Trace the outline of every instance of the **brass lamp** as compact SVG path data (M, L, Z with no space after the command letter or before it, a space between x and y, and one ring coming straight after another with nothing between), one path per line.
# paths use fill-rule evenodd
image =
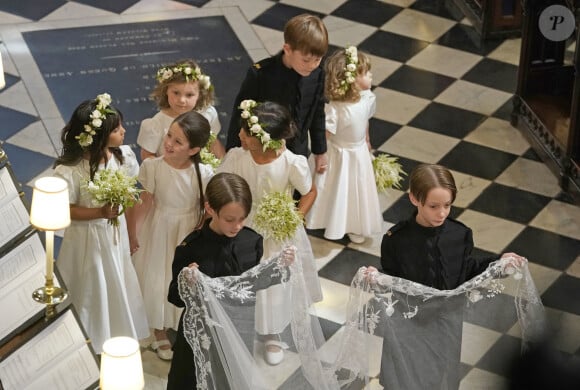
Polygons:
M103 345L103 351L101 357L100 386L100 390L142 390L144 387L144 378L140 351L140 347L138 341L130 337L114 337L105 341Z
M46 281L44 286L39 288L32 293L33 299L40 303L46 304L46 319L50 318L56 314L55 306L65 300L67 296L67 292L62 288L54 285L53 281L54 277L53 267L54 263L53 250L54 252L54 231L60 230L70 225L70 211L68 187L66 181L57 177L44 177L37 180L34 185L30 216L30 223L38 229L45 231L46 267Z

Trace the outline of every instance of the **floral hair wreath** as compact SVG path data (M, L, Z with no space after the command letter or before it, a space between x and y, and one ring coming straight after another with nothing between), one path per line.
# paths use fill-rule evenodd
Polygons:
M340 81L340 90L342 95L345 95L355 81L356 79L356 74L358 63L358 59L357 48L354 46L350 46L345 49L346 62L346 66L344 69L344 79Z
M104 93L97 96L95 100L97 101L96 109L91 112L89 123L84 125L84 131L75 137L78 141L80 146L84 148L90 146L93 142L93 137L101 127L103 122L106 118L107 114L112 114L116 112L109 108L111 103L111 97L108 93Z
M284 144L284 140L272 140L270 134L264 130L265 125L259 124L259 118L253 114L252 109L258 106L258 103L253 100L250 99L241 101L239 108L242 110L241 117L246 120L249 132L254 136L258 138L263 146L263 152L268 149L277 150L281 149Z
M160 82L166 81L171 79L175 74L182 73L185 77L187 82L194 81L198 81L202 88L207 90L211 88L210 76L204 75L199 67L193 67L188 64L181 64L171 67L163 67L158 70L156 75L156 79Z

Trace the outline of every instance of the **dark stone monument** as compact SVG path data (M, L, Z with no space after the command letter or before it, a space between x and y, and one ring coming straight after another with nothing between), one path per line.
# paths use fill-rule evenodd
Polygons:
M32 54L64 120L68 121L75 107L83 100L94 98L97 94L108 92L113 97L113 104L123 112L126 131L125 143L133 146L136 153L135 143L141 121L157 113L157 106L148 96L156 84L155 76L157 69L175 61L191 58L197 61L205 74L210 75L217 99L216 108L219 112L222 128L221 137L225 136L234 99L251 61L245 50L223 16L208 17L90 27L71 28L28 32L22 34Z

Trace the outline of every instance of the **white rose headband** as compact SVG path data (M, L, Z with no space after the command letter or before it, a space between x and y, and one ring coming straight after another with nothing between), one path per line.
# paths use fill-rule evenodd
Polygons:
M284 144L284 140L272 140L270 134L264 130L265 125L259 123L259 119L251 110L259 105L256 101L250 99L248 100L243 100L238 108L242 110L241 117L246 120L248 129L251 135L257 137L262 145L265 152L268 149L277 150L281 149Z
M346 62L346 66L344 69L344 79L340 81L340 87L341 95L345 95L355 81L357 73L356 73L358 65L358 59L357 48L354 46L350 46L345 49Z
M115 113L116 112L109 108L111 101L111 97L108 93L104 93L97 96L96 99L97 104L95 110L91 112L89 123L84 125L84 131L79 135L75 136L81 147L85 148L89 146L93 143L93 137L100 128L107 115Z
M183 74L187 82L194 81L198 81L201 87L207 90L212 87L210 77L202 73L200 67L193 67L188 64L181 64L171 67L162 67L157 71L156 78L159 82L163 82L172 79L175 75L180 73Z

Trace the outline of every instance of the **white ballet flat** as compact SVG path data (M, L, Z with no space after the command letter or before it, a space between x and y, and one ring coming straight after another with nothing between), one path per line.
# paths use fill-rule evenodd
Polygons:
M351 242L355 243L356 244L361 244L365 241L365 237L363 236L351 233L349 233L348 236Z
M265 361L270 365L274 366L279 364L283 361L284 357L284 349L289 348L286 344L277 340L267 340L265 343ZM268 351L269 347L277 347L278 351Z
M151 346L155 352L156 351L158 357L163 360L168 361L172 360L173 356L173 352L171 348L167 349L162 349L159 347L167 345L171 347L169 340L165 339L163 340L158 340L151 342Z

